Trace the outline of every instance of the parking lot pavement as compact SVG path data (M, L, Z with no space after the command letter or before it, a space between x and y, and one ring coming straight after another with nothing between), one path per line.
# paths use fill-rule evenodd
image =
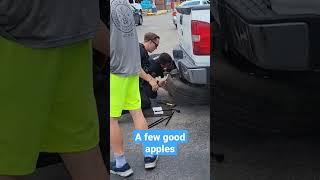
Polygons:
M169 12L168 14L164 14L156 16L144 16L143 19L143 23L141 26L137 26L137 30L139 41L139 42L143 42L144 34L148 32L152 32L158 34L160 37L160 44L156 50L155 49L154 54L158 54L164 52L166 52L172 55L172 49L178 45L178 40L177 31L174 26L172 22L172 17Z
M210 136L210 131L209 127L210 121L209 106L183 106L179 105L175 108L181 110L181 113L175 113L168 125L165 128L165 122L154 127L153 129L177 129L188 130L188 143L179 145L178 150L178 156L160 156L156 169L150 170L145 170L143 160L142 147L132 143L132 135L133 125L131 117L126 114L120 121L120 125L122 128L124 136L124 142L126 158L132 167L134 174L130 177L125 179L136 180L140 179L157 180L174 180L178 179L185 180L209 180L210 178L209 154ZM162 90L159 93L159 100L170 100L166 91ZM114 175L111 175L111 179L113 180L124 179ZM147 118L148 123L153 122L156 118ZM111 152L111 159L113 158Z
M147 16L155 16L165 14L169 12L168 10L159 10L155 13L151 13L151 12L146 13Z

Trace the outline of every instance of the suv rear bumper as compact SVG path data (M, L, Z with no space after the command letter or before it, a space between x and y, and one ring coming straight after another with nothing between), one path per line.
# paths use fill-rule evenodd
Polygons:
M201 85L209 84L210 80L209 79L209 68L211 67L203 66L199 66L195 65L194 61L186 54L182 48L178 47L176 47L173 51L173 55L175 64L179 71L182 77L189 82L193 84L203 84Z
M265 69L280 70L296 70L300 71L311 70L320 68L320 51L319 46L320 38L319 34L320 30L320 17L315 15L279 15L272 11L262 4L259 8L249 5L250 0L245 0L237 1L238 4L234 4L230 1L224 0L223 3L218 4L219 18L224 36L230 46L230 48L235 50L256 65ZM242 10L242 6L250 7L255 14L256 15L246 13ZM259 15L258 10L262 10Z

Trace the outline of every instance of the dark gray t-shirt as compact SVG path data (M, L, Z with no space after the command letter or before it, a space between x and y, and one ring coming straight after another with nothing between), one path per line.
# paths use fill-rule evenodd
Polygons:
M111 0L110 5L111 9L110 18L110 57L111 55L110 64L110 69L111 73L123 76L137 75L141 68L139 44L132 10L127 0Z
M0 35L7 38L26 45L30 47L39 48L55 47L87 39L92 38L95 34L99 20L99 0L0 0Z

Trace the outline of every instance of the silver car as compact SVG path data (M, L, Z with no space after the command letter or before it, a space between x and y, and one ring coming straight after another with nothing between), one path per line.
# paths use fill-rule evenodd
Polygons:
M199 5L210 4L210 0L193 0L189 1L185 1L181 3L178 7L191 6ZM176 30L177 28L177 24L176 13L176 9L174 9L171 15L172 15L172 19L174 26L175 24Z

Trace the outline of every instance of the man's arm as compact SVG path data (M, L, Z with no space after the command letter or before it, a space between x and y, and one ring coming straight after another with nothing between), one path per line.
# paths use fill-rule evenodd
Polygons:
M110 56L109 55L110 47L109 39L110 33L109 35L109 30L104 23L100 20L98 30L96 35L94 39L93 40L93 48L103 54L105 58L104 57L104 61L106 61L106 57ZM103 64L105 64L104 62Z
M151 86L153 91L157 91L159 87L157 81L158 80L156 80L150 75L146 73L145 72L141 67L141 69L139 73L139 77L148 82Z

